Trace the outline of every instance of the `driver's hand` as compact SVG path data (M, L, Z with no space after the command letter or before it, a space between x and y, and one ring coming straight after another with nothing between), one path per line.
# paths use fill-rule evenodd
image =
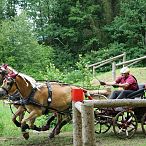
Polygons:
M115 87L113 88L118 88L120 86L116 84L115 84L111 86Z
M106 83L102 81L98 81L100 82L100 85L106 85Z

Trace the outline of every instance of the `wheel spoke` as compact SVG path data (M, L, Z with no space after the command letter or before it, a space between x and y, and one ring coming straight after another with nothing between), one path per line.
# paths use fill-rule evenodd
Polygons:
M125 137L130 138L134 134L137 128L137 121L136 116L132 113L134 112L128 111L123 111L119 113L118 113L115 118L113 124L114 122L113 127L114 132L118 137L123 138L127 138Z
M127 129L126 131L126 135L128 138L129 135Z
M111 125L111 124L106 121L100 120L99 121L95 123L95 130L96 128L95 132L98 133L105 133L110 129Z
M146 135L146 113L145 113L142 118L141 123L142 130L145 135Z
M102 130L101 126L102 127L100 123L100 128L99 133L101 133L101 128Z

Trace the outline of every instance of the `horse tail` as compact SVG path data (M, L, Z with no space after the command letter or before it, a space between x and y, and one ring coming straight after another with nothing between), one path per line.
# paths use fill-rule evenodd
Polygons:
M83 91L85 95L85 98L86 96L89 100L93 100L93 98L87 90L83 89Z

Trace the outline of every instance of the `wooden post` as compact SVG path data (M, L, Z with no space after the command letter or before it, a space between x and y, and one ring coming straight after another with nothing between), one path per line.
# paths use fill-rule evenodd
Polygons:
M93 79L95 76L95 66L93 66Z
M93 105L86 103L87 104L83 104L81 105L82 113L82 136L83 146L96 146L95 138L95 134L94 121L94 116Z
M114 61L112 64L112 74L113 82L116 78L116 63Z
M75 104L76 103L72 102L73 116L73 146L82 146L82 125L81 114L75 106Z
M124 54L123 58L123 62L126 62L126 52L122 53ZM123 63L123 68L125 66Z

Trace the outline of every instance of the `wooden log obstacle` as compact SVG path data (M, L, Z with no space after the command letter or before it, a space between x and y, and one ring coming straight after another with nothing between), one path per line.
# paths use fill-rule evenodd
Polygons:
M95 139L94 119L94 115L93 106L89 105L88 107L88 103L84 104L82 102L84 99L83 91L80 89L73 89L72 92L72 97L73 103L72 101L73 111L73 145L76 146L95 146Z
M80 97L76 95L73 99L72 106L73 104L73 145L76 146L95 146L99 144L96 144L95 132L94 121L94 108L114 107L123 107L127 106L132 107L146 107L146 99L118 99L100 100L83 100L83 96ZM80 93L79 95L84 95ZM77 96L78 101L76 99ZM80 92L82 92L81 90Z

